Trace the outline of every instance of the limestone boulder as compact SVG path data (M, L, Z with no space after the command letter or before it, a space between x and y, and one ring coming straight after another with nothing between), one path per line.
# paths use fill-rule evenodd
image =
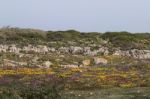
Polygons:
M70 64L66 65L60 65L61 67L66 68L78 68L78 65Z
M48 61L44 61L46 62L43 62L43 67L48 68L50 68L52 66L52 62Z
M108 63L107 59L103 58L95 57L94 60L94 64L97 65L101 64L106 65Z
M83 60L82 63L83 66L89 66L91 64L91 60L89 59L85 60Z

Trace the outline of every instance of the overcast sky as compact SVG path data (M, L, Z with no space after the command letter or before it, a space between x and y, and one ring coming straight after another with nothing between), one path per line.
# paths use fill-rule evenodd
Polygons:
M5 26L19 27L28 28L37 28L45 30L62 30L73 29L81 31L89 31L87 32L94 31L100 32L111 31L119 31L140 32L150 32L150 0L0 0L0 27Z

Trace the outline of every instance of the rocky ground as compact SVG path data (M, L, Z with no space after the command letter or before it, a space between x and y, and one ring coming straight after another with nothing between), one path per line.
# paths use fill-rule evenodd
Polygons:
M112 61L113 62L110 58L114 58L120 57L120 59L124 57L126 57L126 59L130 58L134 61L132 62L136 62L140 61L141 63L150 60L150 50L142 50L134 49L125 51L119 50L118 49L113 51L114 52L110 52L108 48L103 46L98 47L96 50L91 50L91 48L89 47L77 47L79 46L63 47L57 48L57 49L52 47L48 47L45 45L35 45L37 46L30 45L19 47L16 46L18 45L12 44L10 45L0 45L0 56L1 54L0 65L3 66L14 66L12 67L19 66L34 66L32 65L39 67L49 67L53 65L58 65L62 67L78 67L83 66L81 67L88 66L108 65L110 65ZM68 60L67 58L68 56Z
M133 34L126 32L119 32L97 33L93 32L89 33L82 33L74 30L62 31L46 31L30 29L8 28L2 28L0 31L0 98L3 99L70 99L115 99L150 99L149 89L150 85L150 33L139 33Z

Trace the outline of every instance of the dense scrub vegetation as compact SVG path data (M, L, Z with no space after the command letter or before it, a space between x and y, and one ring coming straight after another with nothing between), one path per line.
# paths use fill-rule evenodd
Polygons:
M4 44L15 43L35 43L39 42L40 44L40 41L44 41L45 40L45 36L46 36L45 32L41 30L32 29L28 29L12 28L1 28L0 31L0 43L6 43Z
M92 32L88 33L76 31L75 30L59 31L45 31L34 29L29 29L11 28L1 28L0 31L0 43L20 43L25 44L23 43L40 44L48 44L51 46L68 46L72 45L77 46L86 46L94 44L101 45L99 44L104 44L103 40L109 41L107 44L107 46L116 47L120 47L120 48L125 50L130 49L135 49L133 48L140 49L150 49L150 34L148 33L134 33L134 34L126 32L108 32L104 33Z
M133 48L142 49L149 49L150 47L150 42L149 44L150 40L150 34L148 33L142 33L144 34L140 33L133 34L126 32L108 32L102 35L103 40L104 39L108 39L114 46L115 47L120 47L124 49L135 49Z

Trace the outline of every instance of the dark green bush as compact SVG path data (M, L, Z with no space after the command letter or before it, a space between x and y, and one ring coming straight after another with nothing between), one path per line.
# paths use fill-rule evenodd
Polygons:
M133 34L126 32L108 32L102 35L102 37L103 39L108 40L112 43L114 47L122 47L120 48L125 50L128 49L132 49L136 48L139 49L143 49L148 48L146 49L150 48L150 41L149 43L150 39L150 34Z

